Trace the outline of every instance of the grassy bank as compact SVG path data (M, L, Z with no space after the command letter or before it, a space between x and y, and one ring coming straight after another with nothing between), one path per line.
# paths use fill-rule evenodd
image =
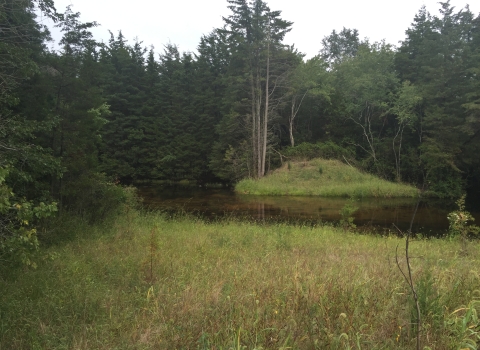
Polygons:
M43 261L37 270L14 270L0 279L0 349L341 349L415 349L413 307L407 286L394 261L396 245L402 243L401 239L351 234L329 227L296 227L284 225L265 226L233 221L209 224L193 219L182 218L167 220L160 215L131 212L112 223L94 227L78 222L64 223L72 239L47 251L56 259ZM469 255L459 257L460 244L445 240L422 240L411 243L413 275L419 293L423 324L422 343L434 349L457 349L480 329L479 324L465 318L469 307L480 298L480 275L478 271L480 244L472 242Z
M290 195L307 196L346 197L350 196L359 197L414 197L418 195L418 190L412 186L390 182L369 174L363 173L357 169L335 160L314 159L310 161L289 162L269 175L259 180L247 179L241 180L235 187L236 191L240 193L259 195Z

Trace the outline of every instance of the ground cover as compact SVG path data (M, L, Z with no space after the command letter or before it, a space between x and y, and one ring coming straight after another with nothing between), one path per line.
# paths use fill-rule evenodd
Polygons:
M415 349L415 312L408 288L394 261L397 244L402 252L403 240L399 238L356 234L329 226L307 227L278 224L266 225L234 221L207 223L190 217L166 218L160 214L129 211L114 221L95 226L71 219L56 224L58 232L68 234L70 238L43 251L51 258L41 262L36 270L18 269L0 275L0 349L328 349ZM433 349L455 349L478 343L479 322L472 315L480 311L480 275L478 271L480 243L471 241L467 254L460 255L461 245L457 240L431 239L411 241L413 277L417 287L422 313L422 344ZM400 263L405 267L405 259L400 255Z
M341 197L383 197L387 198L394 197L416 197L419 193L418 189L409 185L391 182L381 179L373 175L364 173L353 167L336 160L315 159L308 161L287 162L280 168L261 179L243 179L236 185L235 190L240 193L259 195L287 195L310 196Z

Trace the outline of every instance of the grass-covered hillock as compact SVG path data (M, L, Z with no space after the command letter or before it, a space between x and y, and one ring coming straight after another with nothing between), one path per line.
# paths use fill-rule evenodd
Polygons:
M331 227L299 227L279 224L268 226L232 221L207 224L195 219L181 218L168 220L157 214L141 214L131 211L111 224L89 226L79 221L61 221L55 229L76 237L46 251L56 259L42 261L36 270L13 270L0 276L0 349L285 349L415 349L414 308L409 289L395 263L395 249L402 239L353 234ZM458 255L461 245L456 240L432 240L411 241L413 274L422 310L422 344L433 349L450 349L467 348L467 341L475 345L480 324L473 316L480 312L479 297L480 276L478 272L480 246L478 242L470 243L468 255ZM405 259L400 256L398 261L405 269Z
M278 169L261 179L243 179L236 185L235 190L240 193L259 195L285 195L338 197L342 196L365 197L415 197L420 193L415 187L404 184L390 182L379 178L373 175L364 173L355 168L336 160L315 159L308 161L288 162Z

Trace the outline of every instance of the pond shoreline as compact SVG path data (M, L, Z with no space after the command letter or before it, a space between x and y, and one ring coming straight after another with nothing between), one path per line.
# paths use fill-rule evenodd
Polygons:
M208 221L217 221L226 218L233 218L255 222L276 222L291 223L295 225L313 225L322 222L326 223L337 224L341 217L339 212L348 201L348 198L331 198L296 196L266 196L242 195L225 188L203 188L178 186L174 187L164 186L145 186L138 188L138 194L143 200L143 206L151 210L157 210L167 212L171 215L185 213L199 217ZM416 203L416 199L410 198L392 198L388 199L372 198L363 198L354 203L360 208L353 216L355 224L359 227L376 227L378 232L391 230L393 222L402 229L407 229ZM433 199L426 199L420 203L420 210L416 217L413 228L413 232L419 232L427 236L442 236L448 228L447 214L456 209L455 203L449 200ZM472 209L472 214L480 220L480 212Z

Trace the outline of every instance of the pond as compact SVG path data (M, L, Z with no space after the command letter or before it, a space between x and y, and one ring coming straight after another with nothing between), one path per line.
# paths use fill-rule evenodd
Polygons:
M231 217L255 221L286 222L309 225L320 222L338 222L341 218L340 211L349 201L345 198L301 197L297 196L260 196L237 194L230 189L220 188L173 187L159 186L139 186L138 190L145 206L149 208L158 209L169 213L182 212L197 215L209 220L218 218ZM381 199L375 198L363 198L354 202L358 209L353 215L355 224L359 227L365 227L383 232L388 231L396 231L393 224L403 230L408 229L416 203L416 199L402 198ZM448 227L447 213L457 208L451 200L425 200L420 202L412 230L428 236L444 234ZM478 224L480 220L480 211L466 208L471 210Z

